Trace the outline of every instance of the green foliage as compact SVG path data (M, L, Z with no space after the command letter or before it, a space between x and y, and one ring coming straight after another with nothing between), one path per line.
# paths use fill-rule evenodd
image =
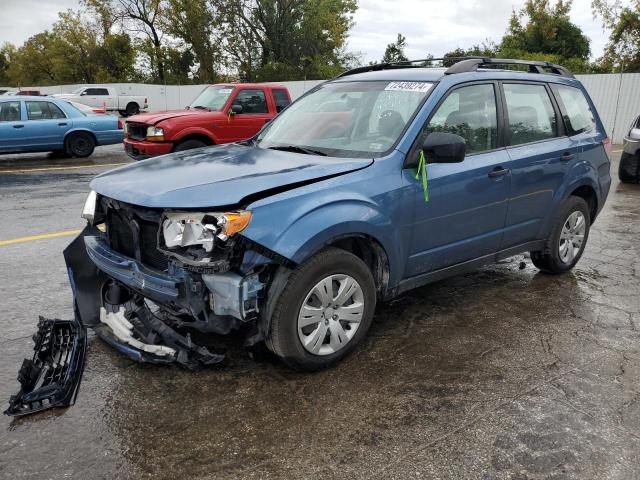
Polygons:
M610 3L606 0L593 0L592 5L594 13L601 17L604 25L610 30L610 36L603 56L599 61L600 70L604 72L623 71L628 72L640 72L640 0L636 0L627 6L623 6L620 0Z
M573 58L588 60L590 51L589 39L582 33L581 29L570 21L569 14L572 4L572 0L556 0L555 5L551 5L549 0L527 0L524 7L518 12L513 12L506 35L502 38L501 51L516 51L554 55L563 61Z
M217 3L222 18L221 33L227 57L228 66L238 71L240 78L246 81L259 81L313 79L326 78L343 70L349 59L343 52L348 32L352 25L352 16L357 7L355 0L230 0Z
M409 60L405 53L405 49L407 45L406 38L402 34L398 33L396 41L387 45L382 59L382 63L395 63L407 61Z

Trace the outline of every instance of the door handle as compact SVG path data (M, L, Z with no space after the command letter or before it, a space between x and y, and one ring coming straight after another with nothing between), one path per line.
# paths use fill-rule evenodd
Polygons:
M575 156L574 154L569 152L565 152L562 156L560 161L567 162L573 159Z
M60 122L62 123L58 123L58 126L67 126L67 123L65 122Z
M501 167L495 167L493 170L488 173L489 178L494 178L503 176L508 174L510 171L509 169L505 169Z
M13 125L13 128L24 128L24 125L20 124L21 125Z

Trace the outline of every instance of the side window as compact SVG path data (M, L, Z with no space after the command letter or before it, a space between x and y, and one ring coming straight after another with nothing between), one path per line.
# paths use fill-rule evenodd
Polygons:
M45 102L39 102L27 101L26 105L28 120L41 120L46 119L48 114L48 110ZM45 114L45 109L47 110Z
M47 101L47 105L49 110L49 114L50 114L49 118L53 119L57 119L66 118L66 116L62 110L55 104Z
M467 154L496 149L498 133L497 126L497 113L495 93L493 84L482 84L458 88L449 94L433 116L425 128L423 139L431 132L445 132L459 135L465 139Z
M570 135L575 135L584 132L593 131L596 127L595 118L583 93L580 89L573 87L558 85L554 85L553 89L560 104L565 124Z
M0 104L0 122L21 121L20 102L4 102Z
M34 101L27 101L26 104L28 119L31 120L38 120L53 119L66 118L66 116L58 106L50 102Z
M109 94L107 89L103 88L89 88L85 90L86 94L86 95L97 96L108 96Z
M268 113L268 111L265 94L263 90L253 89L246 89L240 91L233 102L233 105L239 105L243 107L242 114L257 114Z
M281 111L291 103L288 95L286 91L281 89L272 90L277 112Z
M557 122L555 113L552 103L545 86L541 84L537 85L531 84L514 84L504 83L503 87L507 109L508 123L511 135L509 144L513 146L552 138L557 136Z

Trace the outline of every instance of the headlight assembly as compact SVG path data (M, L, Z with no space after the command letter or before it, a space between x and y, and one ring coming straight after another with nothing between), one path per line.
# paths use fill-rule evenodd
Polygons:
M195 246L200 246L207 252L211 252L217 239L222 242L226 241L229 237L245 229L250 222L252 215L250 211L237 211L233 212L219 213L215 212L211 213L197 212L190 213L178 212L165 212L165 218L162 224L162 229L165 245L169 248Z
M160 128L153 126L149 126L147 129L146 136L146 140L151 141L164 141L164 132L162 128Z
M82 212L81 217L87 220L90 225L94 225L97 199L97 193L92 190L89 194L85 202Z

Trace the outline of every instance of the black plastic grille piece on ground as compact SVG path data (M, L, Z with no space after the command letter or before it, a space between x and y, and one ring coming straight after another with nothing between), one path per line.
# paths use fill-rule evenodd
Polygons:
M76 399L83 370L86 346L86 332L83 326L76 320L67 321L40 317L37 333L33 336L34 346L34 355L32 359L25 359L18 373L18 380L21 386L20 391L9 399L9 407L4 413L11 416L21 416L54 407L66 407L74 404Z

